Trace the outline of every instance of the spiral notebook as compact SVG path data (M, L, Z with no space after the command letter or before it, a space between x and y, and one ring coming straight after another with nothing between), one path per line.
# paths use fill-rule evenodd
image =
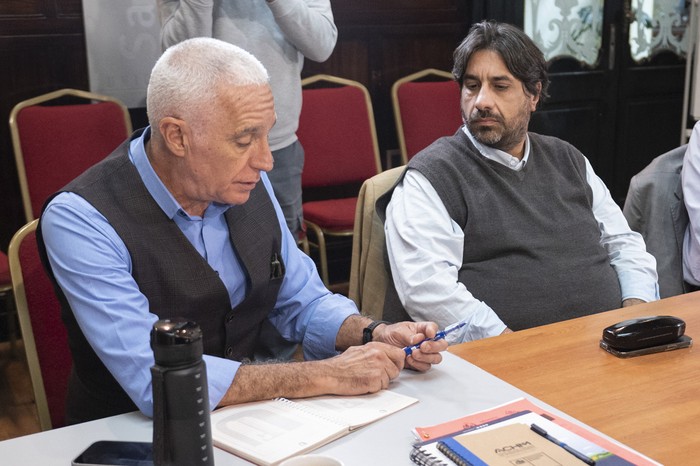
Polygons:
M498 466L531 465L585 466L584 462L560 446L533 432L528 424L520 423L514 423L491 429L463 434L439 442L438 449L444 446L443 452L458 466ZM580 453L589 461L589 457Z
M535 424L592 460L599 466L633 466L637 464L609 451L595 442L585 438L557 424L543 415L528 410L518 412L477 425L470 425L457 432L414 444L410 457L413 462L422 466L442 466L465 465L476 466L486 464L490 465L507 464L558 464L563 465L572 464L584 464L572 456L562 448L532 432L514 432L510 430L516 425L515 429L528 430L530 425ZM537 452L539 460L535 461L535 452L529 452L528 456L530 463L519 457L498 458L493 456L494 447L489 457L488 448L484 449L490 441L501 442L504 438L516 443L522 443L523 438L540 449ZM543 458L555 458L558 453L560 457L556 462L547 463Z
M385 390L373 394L358 396L325 396L293 400L282 398L230 406L214 411L211 415L212 438L214 445L259 465L273 466L290 457L311 451L349 433L354 430L398 411L417 402L418 399Z
M449 437L437 442L437 449L450 459L454 463L458 466L490 466L459 442L455 437Z
M453 436L482 429L489 425L509 422L514 419L530 412L528 411L520 411L503 416L481 424L473 424L467 423L462 425L462 429L434 437L426 436L430 440L420 441L413 444L409 457L414 463L420 466L452 466L456 465L461 466L454 453L454 448L448 450L447 446L453 446L451 439ZM475 461L472 466L478 466L481 464Z

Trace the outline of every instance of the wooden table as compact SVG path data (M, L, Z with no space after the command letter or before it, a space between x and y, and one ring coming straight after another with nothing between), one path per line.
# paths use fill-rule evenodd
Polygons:
M686 334L697 339L696 345L700 345L700 291L654 302L611 311L454 346L450 351L520 389L656 460L667 465L681 465L700 464L700 348L696 347L625 359L610 355L598 346L604 328L622 320L652 315L673 315L686 321Z

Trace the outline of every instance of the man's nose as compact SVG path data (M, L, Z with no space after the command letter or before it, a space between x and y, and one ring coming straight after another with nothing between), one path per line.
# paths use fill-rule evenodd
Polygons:
M479 109L483 109L492 108L494 104L492 90L487 86L482 86L479 90L478 94L476 96L475 102L475 106Z
M270 148L269 144L266 139L251 158L251 166L256 169L262 171L271 171L274 165L274 162Z

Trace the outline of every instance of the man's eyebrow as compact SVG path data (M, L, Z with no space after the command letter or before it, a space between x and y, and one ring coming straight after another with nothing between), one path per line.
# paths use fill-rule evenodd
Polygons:
M500 76L487 77L488 81L497 82L513 82L513 78L511 76L507 75L498 75ZM463 75L463 80L469 80L480 81L482 80L478 77L474 75L468 74Z
M503 81L512 82L513 80L510 76L506 75L502 75L500 76L495 76L490 78L491 81L495 81L499 82Z
M261 128L258 126L253 126L249 127L246 127L241 129L234 132L232 136L235 138L243 137L248 135L253 134L260 132Z

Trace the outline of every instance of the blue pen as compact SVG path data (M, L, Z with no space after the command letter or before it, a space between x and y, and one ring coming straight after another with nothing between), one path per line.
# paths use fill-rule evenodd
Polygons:
M428 341L435 341L440 340L445 338L447 334L460 328L466 325L466 322L460 322L460 323L449 326L444 329L444 330L437 332L436 336L432 338L427 338L416 344L403 348L407 356L412 354L413 351L418 349L423 342Z

